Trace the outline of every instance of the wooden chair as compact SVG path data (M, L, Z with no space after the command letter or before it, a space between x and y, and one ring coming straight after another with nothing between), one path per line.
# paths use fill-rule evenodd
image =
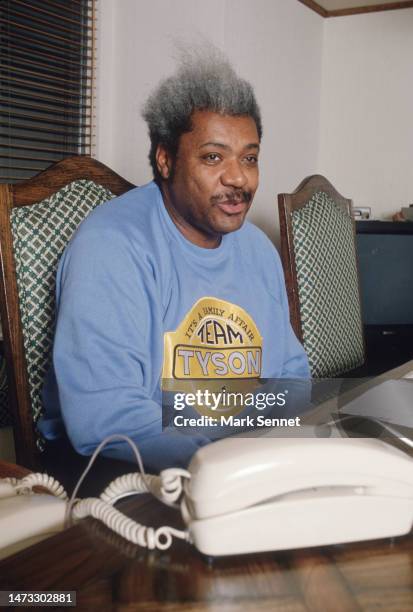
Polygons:
M17 463L36 470L41 464L40 459L41 441L35 429L35 423L41 412L41 390L45 373L50 362L50 352L53 338L55 273L59 258L71 236L79 224L95 206L130 189L134 186L99 162L86 156L79 156L62 160L30 180L15 185L9 184L0 184L0 311L3 330L9 392L9 402L13 423Z
M313 175L303 180L293 194L278 194L281 241L281 256L285 275L292 326L298 338L303 344L309 358L311 372L314 378L335 377L356 369L364 363L365 355L355 243L355 233L351 200L340 195L329 181L321 175Z

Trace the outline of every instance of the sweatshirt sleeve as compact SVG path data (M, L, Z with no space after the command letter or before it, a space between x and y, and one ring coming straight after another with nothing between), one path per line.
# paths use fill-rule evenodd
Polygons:
M297 338L290 322L290 317L288 300L283 269L279 253L267 236L257 228L254 228L254 233L250 242L252 244L259 244L261 249L254 249L255 257L258 258L256 265L261 267L264 271L265 284L269 293L277 302L281 308L282 313L280 323L284 337L281 373L277 366L277 373L270 375L275 378L306 379L310 379L311 375L307 355L302 345Z
M108 230L98 231L94 228L79 231L62 258L57 277L57 313L53 360L62 417L68 435L75 449L82 454L89 455L106 436L116 433L126 434L138 444L146 467L156 471L174 465L185 466L197 448L209 441L203 436L190 437L161 431L161 393L159 387L159 374L162 357L162 309L158 286L149 257L132 246L124 236L115 231ZM109 456L128 460L132 458L128 445L124 442L110 443L105 452Z

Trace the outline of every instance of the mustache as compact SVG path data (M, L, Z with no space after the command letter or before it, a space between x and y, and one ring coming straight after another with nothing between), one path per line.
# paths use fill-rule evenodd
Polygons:
M253 196L251 192L247 190L231 190L219 194L213 195L210 200L214 203L218 203L226 201L230 201L236 203L240 203L244 202L248 204L251 202Z

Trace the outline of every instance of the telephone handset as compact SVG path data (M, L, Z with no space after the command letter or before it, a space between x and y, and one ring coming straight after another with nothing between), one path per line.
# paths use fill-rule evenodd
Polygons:
M308 438L293 439L289 438L229 438L201 448L196 454L189 465L190 479L186 480L181 508L192 541L201 552L211 556L308 547L404 535L411 530L413 519L413 461L407 454L377 439L337 438L320 439Z
M64 522L67 505L67 496L62 487L51 478L44 474L30 474L21 480L13 478L0 479L0 560L40 541L62 530L64 526ZM49 487L51 495L36 493L29 494L36 485Z
M43 499L35 502L50 507L48 524L40 529L40 537L63 527L63 514L71 511L75 519L93 516L130 541L151 548L167 549L175 536L190 541L204 554L215 556L316 546L404 535L411 530L413 519L413 459L398 449L380 440L353 438L234 438L221 440L198 449L187 470L171 468L157 476L133 473L118 478L109 485L99 498L65 502L63 493L53 509L50 502ZM169 505L179 504L187 530L181 531L166 526L155 529L139 525L114 508L113 504L123 496L148 491ZM0 480L0 557L10 553L12 542L4 544L4 537L11 539L9 524L13 523L12 508L7 508L12 492L6 488L20 486ZM31 485L40 483L35 478L47 478L43 475L31 475ZM51 482L46 486L56 495L56 487ZM32 522L26 518L25 526Z

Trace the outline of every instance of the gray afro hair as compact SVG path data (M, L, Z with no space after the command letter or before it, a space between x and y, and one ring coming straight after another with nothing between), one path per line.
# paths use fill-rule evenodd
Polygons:
M160 179L156 163L156 151L159 144L163 144L172 156L176 155L181 135L192 130L191 117L195 110L205 110L232 116L249 116L255 121L259 138L263 135L260 111L251 84L239 77L223 53L213 46L188 49L181 49L179 66L175 74L163 80L151 94L143 107L142 114L148 125L151 144L149 158L155 179L158 183Z

